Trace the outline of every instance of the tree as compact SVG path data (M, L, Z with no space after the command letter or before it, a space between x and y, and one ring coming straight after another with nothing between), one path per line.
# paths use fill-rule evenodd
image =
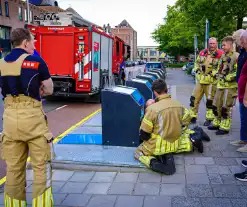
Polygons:
M158 43L160 49L165 50L172 55L179 55L177 54L185 55L193 51L193 38L195 34L198 36L198 44L200 49L204 48L205 30L205 22L207 18L210 23L210 36L214 36L220 40L227 35L232 35L233 31L242 28L243 18L247 16L247 0L241 0L237 1L231 0L178 0L174 6L168 6L167 9L168 9L166 17L164 19L164 23L160 25L156 28L152 34L153 39Z
M189 54L193 49L193 44L194 28L190 28L190 24L183 24L188 21L188 18L184 12L182 12L176 5L174 6L168 6L168 10L166 18L164 18L165 24L163 24L159 25L157 29L152 33L152 37L159 43L159 50L164 50L171 55L179 55L177 54L185 55Z

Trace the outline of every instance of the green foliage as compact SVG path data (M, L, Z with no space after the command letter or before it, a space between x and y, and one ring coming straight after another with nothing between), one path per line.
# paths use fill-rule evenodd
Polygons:
M207 18L210 23L210 36L214 36L220 41L224 36L232 34L232 32L242 27L243 18L247 16L247 0L241 0L237 1L235 0L177 0L176 5L167 7L167 14L164 19L164 23L159 25L152 34L153 39L159 44L159 49L166 52L170 55L174 56L181 55L187 55L194 52L194 35L198 35L198 45L199 49L203 49L204 45L205 31L205 22Z
M185 64L186 66L186 63L183 63L179 64L167 64L166 67L173 68L182 68Z

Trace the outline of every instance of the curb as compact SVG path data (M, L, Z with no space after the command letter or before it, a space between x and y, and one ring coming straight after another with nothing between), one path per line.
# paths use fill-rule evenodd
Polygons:
M65 161L54 161L56 162L52 162L52 169L55 170L60 170L79 171L86 171L105 172L120 172L124 173L129 172L134 173L147 172L151 172L151 170L145 167L126 167L120 167L104 165L90 165L82 164L77 162ZM32 169L30 162L29 164L28 162L27 169Z

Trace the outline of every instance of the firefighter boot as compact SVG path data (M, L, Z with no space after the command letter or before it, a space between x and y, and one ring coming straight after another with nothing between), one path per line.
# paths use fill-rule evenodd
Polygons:
M170 167L171 171L171 174L174 174L176 171L175 165L174 158L172 154L173 153L169 153L169 154L160 155L158 159L164 164Z
M208 142L211 140L207 133L201 128L201 127L197 126L192 130L197 131L201 134L200 135L201 139Z
M153 171L163 173L167 175L171 175L175 173L176 172L174 159L173 156L170 156L170 157L166 159L166 164L163 163L159 160L155 158L151 159L150 163L150 167Z
M190 135L190 139L193 145L193 147L197 149L199 151L197 152L203 153L203 144L201 139L200 138L200 133L196 131L194 131L196 132Z
M208 99L206 103L206 109L207 107L206 112L206 121L204 122L204 126L210 126L211 123L214 118L213 107L213 101Z
M224 135L229 133L230 128L231 124L231 120L228 116L228 112L227 108L223 107L222 110L222 120L221 120L219 129L216 133L216 135Z
M192 116L191 123L194 124L196 123L197 119L197 114L195 114L194 110L193 110L195 106L195 102L194 104L195 100L195 98L196 97L192 96L190 98L190 104L191 110L193 115Z
M218 117L218 113L217 108L216 106L212 106L213 114L214 112L214 117L213 121L210 125L209 127L208 125L208 130L218 130L220 125L220 121Z

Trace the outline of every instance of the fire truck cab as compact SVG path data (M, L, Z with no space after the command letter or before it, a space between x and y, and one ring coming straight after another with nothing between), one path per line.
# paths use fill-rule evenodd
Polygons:
M102 29L95 26L85 27L75 27L72 18L70 19L67 14L64 22L62 19L63 14L56 14L55 20L45 21L42 20L39 26L27 25L31 32L35 36L36 42L36 49L42 58L44 59L48 66L54 85L54 94L51 96L57 96L78 97L89 96L99 94L100 90L107 84L112 84L112 81L114 81L112 69L113 59L113 44L114 38L102 30Z
M120 83L122 81L118 80L122 77L119 77L121 67L120 69L120 67L123 62L127 60L130 56L130 47L121 39L117 36L114 36L113 38L114 42L113 51L113 57L112 70L115 80L116 83Z

